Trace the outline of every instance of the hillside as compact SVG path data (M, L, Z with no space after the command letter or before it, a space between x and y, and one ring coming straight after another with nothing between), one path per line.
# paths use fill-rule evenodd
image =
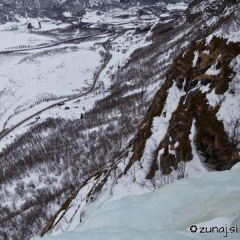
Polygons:
M188 48L179 55L167 72L166 79L156 94L134 138L126 149L108 166L98 172L84 183L81 188L72 195L43 230L42 236L49 231L54 235L66 231L71 231L77 226L82 231L91 229L92 223L85 228L85 222L92 215L88 212L95 205L97 210L103 204L117 200L129 195L140 195L146 192L153 191L165 185L185 177L194 178L200 178L205 175L207 171L218 171L231 169L234 164L240 161L239 152L239 118L239 56L240 52L239 37L239 3L226 1L224 9L218 2L198 1L193 1L186 12L186 15L179 20L179 25L174 26L175 33L178 26L185 26L189 19L197 19L198 29L202 25L202 32L192 41ZM147 57L153 45L155 50L162 32L162 24L157 24L151 31L150 38L155 43L141 52L141 56ZM123 70L127 71L119 75L123 77L130 68L132 73L134 69L130 62ZM207 208L205 214L208 215L211 210ZM171 35L171 27L166 32ZM218 217L225 217L221 213ZM210 217L204 221L211 221ZM159 63L155 57L155 63ZM152 61L153 70L155 65ZM142 58L137 61L141 62Z
M161 5L155 2L149 6L142 0L141 14L131 1L121 9L113 9L106 14L104 8L96 10L92 1L91 11L87 11L80 23L64 25L49 21L43 24L44 30L34 30L23 35L33 38L40 47L44 39L50 46L46 49L1 53L3 74L6 85L1 91L2 104L1 109L3 130L0 136L20 119L48 104L56 103L54 106L29 119L1 139L0 166L0 239L29 239L37 235L52 239L48 234L56 235L77 228L91 229L84 226L97 209L104 204L114 208L119 208L112 201L119 200L119 205L132 204L132 195L142 195L137 198L142 208L146 207L142 202L146 195L148 200L155 199L161 202L161 192L172 187L162 187L184 178L197 178L204 182L204 176L208 171L209 183L216 195L219 191L211 176L237 178L238 170L228 172L240 159L240 101L239 97L240 61L240 33L239 2L234 0L225 0L221 2L209 0L195 0L190 3L187 9L185 3ZM91 85L95 76L100 70L99 79L93 91L78 99L72 100L70 98L84 93ZM84 40L79 39L52 47L50 44L70 38L80 37L92 34L100 34ZM181 184L199 185L197 181L189 179L174 183L177 191ZM191 223L196 224L212 220L213 216L206 211L206 218L196 219ZM23 33L25 25L20 22L17 26L18 34ZM224 220L228 215L220 212L221 205L216 211ZM239 224L239 216L226 222ZM231 192L234 199L238 197L239 188ZM175 229L185 230L191 222L187 220L184 226ZM16 49L16 43L6 42L12 49ZM223 181L227 190L231 181ZM63 105L53 101L66 101ZM179 233L182 238L188 233ZM216 171L227 171L217 175ZM200 189L203 193L208 185ZM64 234L53 239L64 238ZM46 59L52 63L46 66ZM88 54L89 58L85 58L83 54ZM133 212L138 210L134 205ZM27 90L30 85L32 91ZM183 213L177 216L183 217Z

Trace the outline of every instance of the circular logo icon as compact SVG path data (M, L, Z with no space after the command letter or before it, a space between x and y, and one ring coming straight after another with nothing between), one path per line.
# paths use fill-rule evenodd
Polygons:
M198 228L197 227L196 225L192 225L190 228L190 230L192 233L196 233Z

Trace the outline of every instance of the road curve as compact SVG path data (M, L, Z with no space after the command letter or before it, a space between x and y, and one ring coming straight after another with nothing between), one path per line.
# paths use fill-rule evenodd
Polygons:
M0 140L1 140L15 129L25 122L45 111L61 103L63 103L77 99L87 95L88 94L93 90L100 75L100 74L112 58L112 55L109 50L108 47L110 43L130 29L125 29L127 30L124 30L118 34L112 39L111 40L111 36L107 41L103 43L103 46L107 53L107 58L104 63L95 75L94 78L92 86L84 93L78 95L73 97L66 100L60 101L49 106L41 110L36 113L31 115L18 123L14 125L10 128L5 130L0 136ZM67 42L71 42L84 38L105 34L106 33L102 33L102 34L87 36L80 38L71 39L56 43L55 44L41 47L29 49L24 49L13 51L8 51L0 52L1 53L7 53L14 52L27 51L31 50L48 48L50 47L59 45Z

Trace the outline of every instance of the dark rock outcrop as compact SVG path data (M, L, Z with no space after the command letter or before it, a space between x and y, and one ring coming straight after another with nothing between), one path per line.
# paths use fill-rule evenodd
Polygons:
M197 148L205 158L207 163L211 164L216 170L221 170L230 169L240 158L238 154L238 150L231 141L224 129L223 123L217 119L216 114L221 106L210 107L206 98L207 93L203 93L198 89L209 84L209 93L214 87L216 92L220 96L228 90L228 84L231 79L230 75L233 74L232 70L229 66L231 61L240 53L240 47L239 43L229 43L225 40L214 36L209 46L203 41L193 44L187 51L184 56L177 59L169 72L166 82L156 95L144 121L140 127L136 137L133 149L133 155L131 160L125 171L129 169L132 163L141 159L145 146L146 141L152 134L151 129L154 116L160 116L167 97L167 90L171 87L174 80L179 88L184 88L186 95L182 97L177 109L172 115L168 130L166 135L155 152L155 157L152 163L155 167L158 156L159 149L165 149L161 157L161 169L163 174L169 174L172 170L177 168L179 162L192 160L192 149L189 137L193 121L197 122L196 123L197 134L195 140ZM217 66L222 69L218 75L208 75L204 73L213 65ZM195 67L192 66L195 51L199 52L199 60ZM175 151L175 155L169 153L168 149ZM204 52L208 49L210 51L209 55ZM198 82L199 87L193 90ZM183 79L185 79L185 86L183 86ZM173 146L178 142L178 147Z

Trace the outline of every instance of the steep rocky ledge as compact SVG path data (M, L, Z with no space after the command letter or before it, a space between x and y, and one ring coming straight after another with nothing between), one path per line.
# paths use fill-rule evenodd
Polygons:
M169 71L166 82L156 95L144 121L139 128L134 144L133 151L133 155L125 170L125 174L135 161L140 161L145 147L146 142L152 134L151 128L154 117L166 114L163 109L169 91L174 81L178 88L184 90L187 94L181 97L179 105L172 115L167 132L164 138L156 149L152 161L152 166L148 175L149 179L154 177L155 171L159 169L157 163L159 156L161 160L161 170L164 174L168 174L172 171L172 167L176 170L179 162L192 160L192 149L189 137L192 124L194 120L197 131L195 142L197 149L205 158L207 163L211 164L216 170L221 170L230 169L236 162L240 161L239 151L235 139L230 139L224 129L223 121L217 119L216 115L221 106L225 91L230 91L234 96L234 89L229 90L229 83L234 76L234 73L230 66L231 61L240 53L240 47L239 43L227 42L227 40L214 36L209 44L203 40L193 44L183 55L177 59ZM210 106L206 95L214 90L219 99L215 106ZM164 149L163 153L159 155L160 149ZM169 153L169 150L175 152L175 154ZM197 55L194 65L195 54ZM212 68L213 70L212 75L210 69Z

